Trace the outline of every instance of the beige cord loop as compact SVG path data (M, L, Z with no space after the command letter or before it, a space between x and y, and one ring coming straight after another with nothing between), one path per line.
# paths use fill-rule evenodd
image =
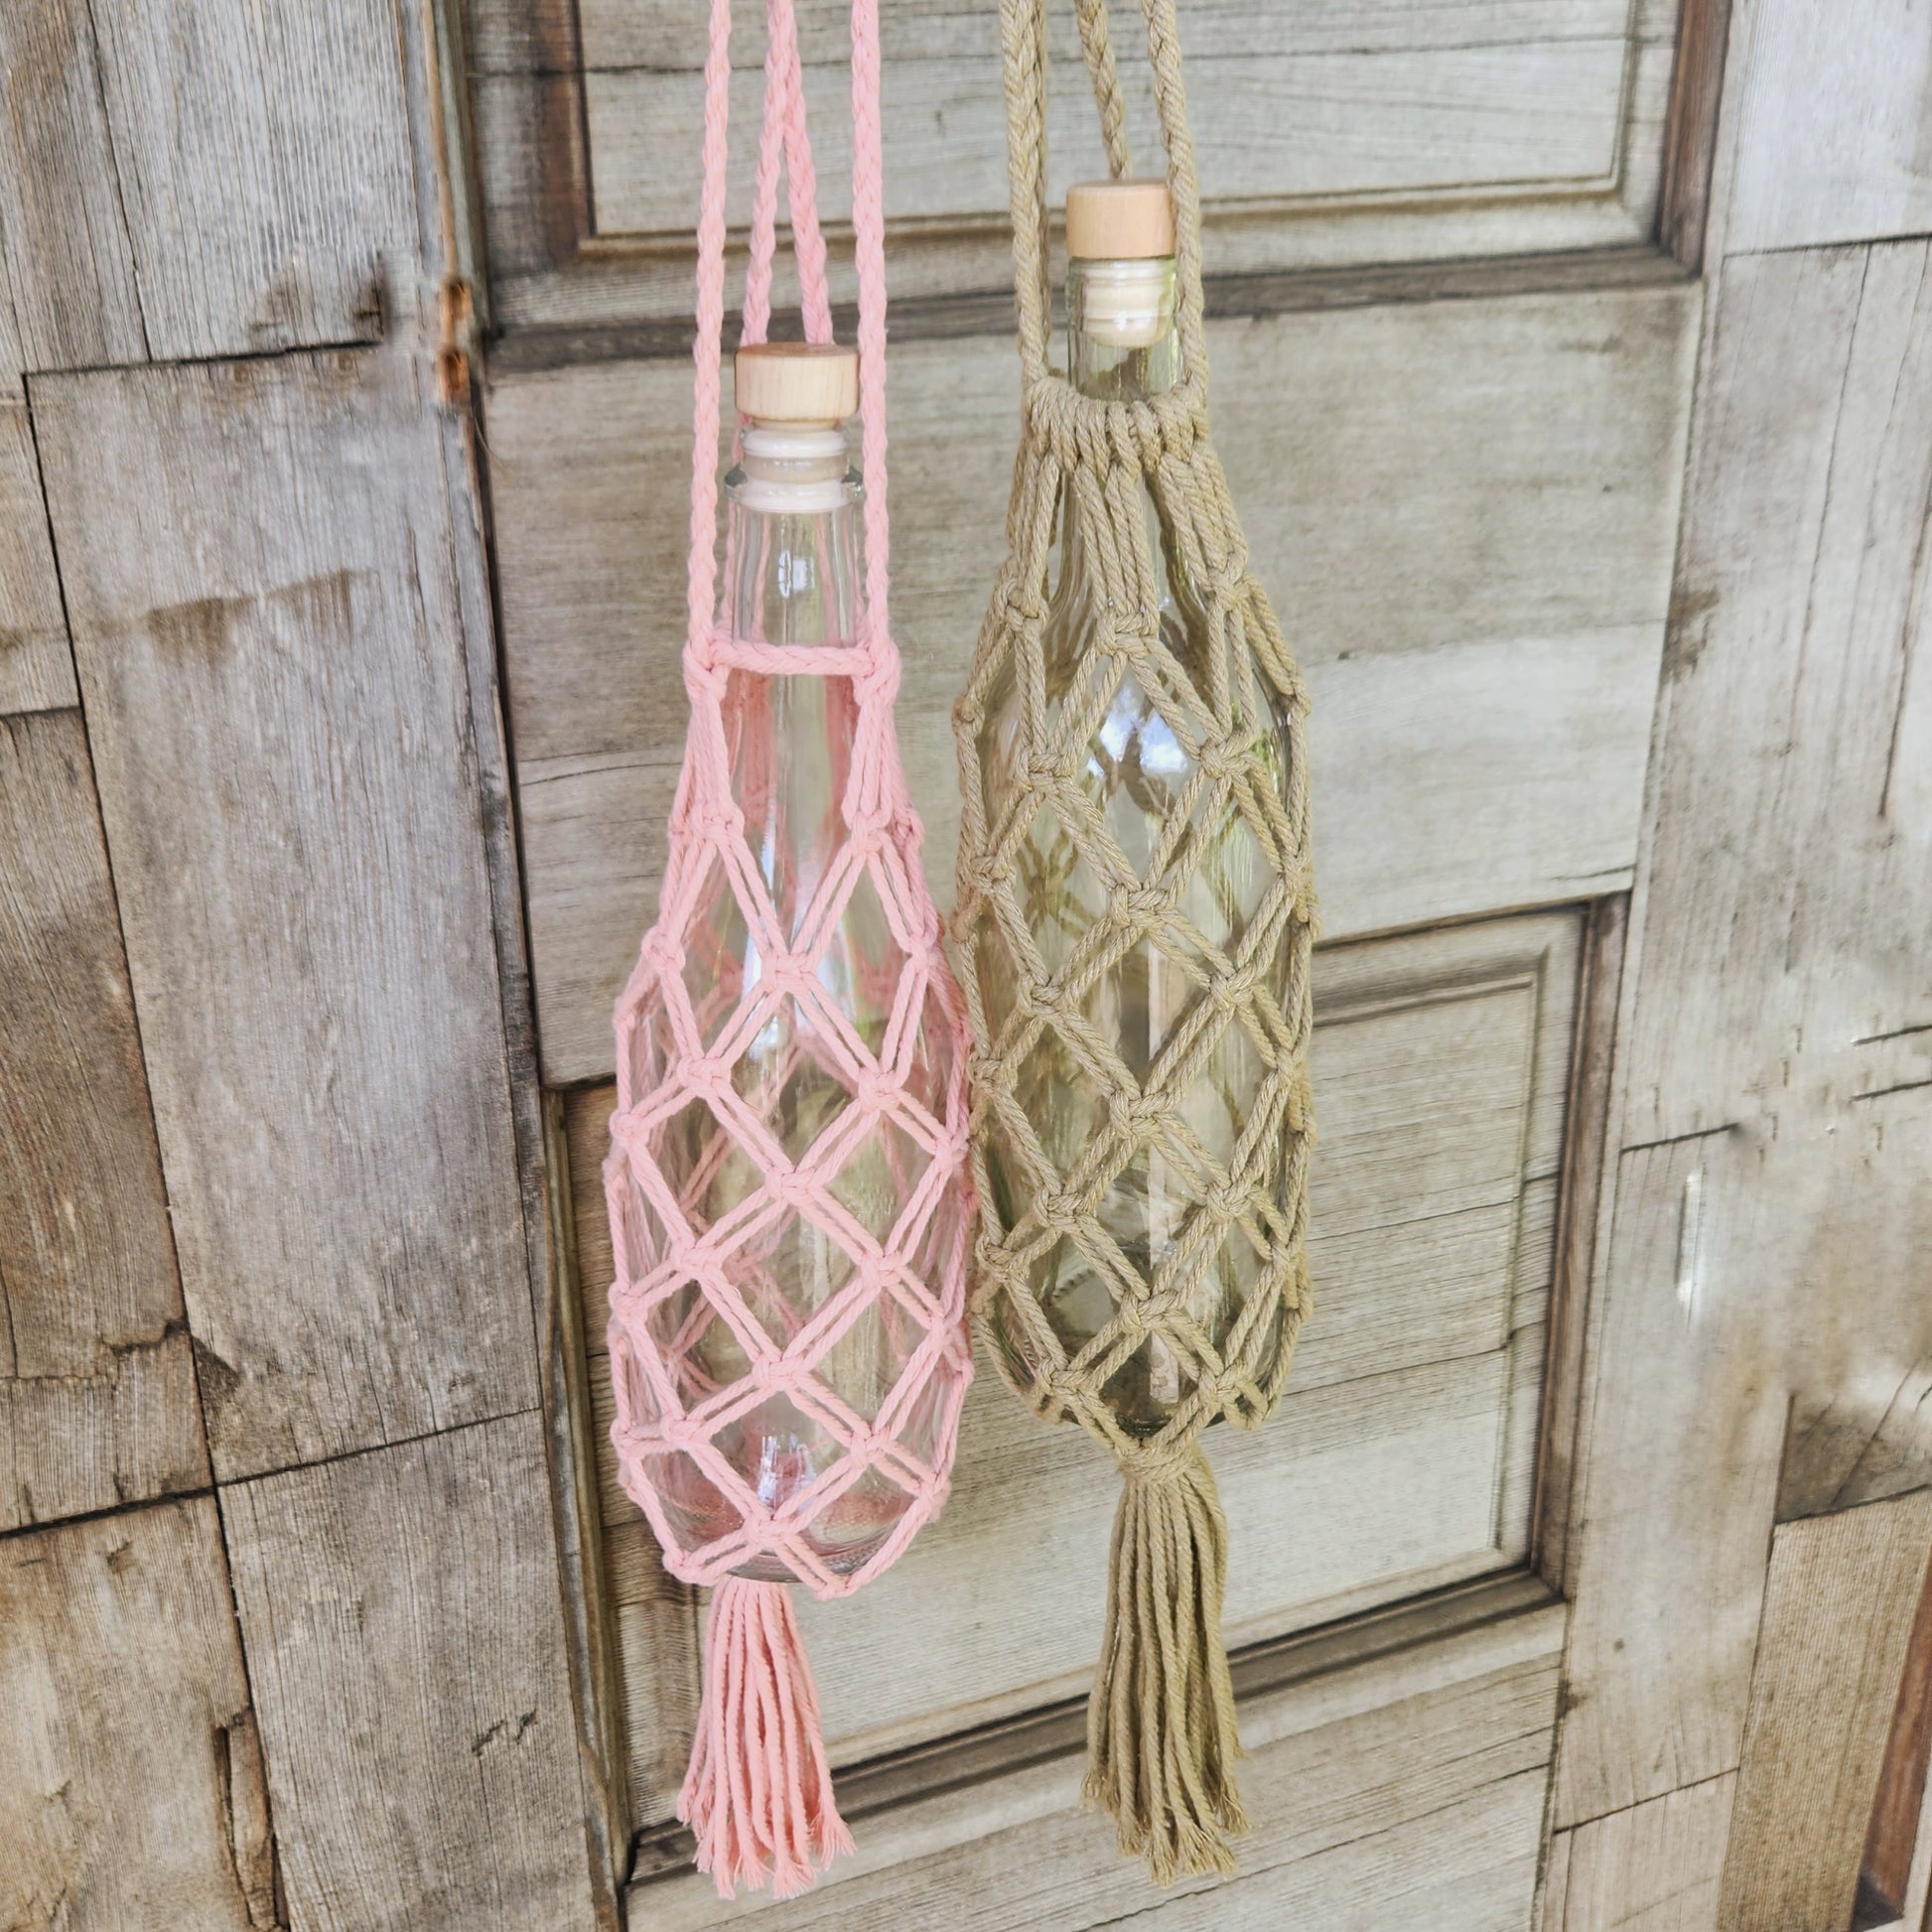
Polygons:
M1197 1439L1217 1419L1252 1428L1275 1407L1310 1301L1305 1255L1308 1165L1313 1134L1308 1075L1314 907L1309 854L1308 694L1249 557L1208 431L1199 207L1172 0L1142 0L1176 229L1181 381L1155 400L1122 405L1086 398L1047 367L1044 0L1001 0L1017 298L1025 398L1004 564L994 585L969 682L954 710L964 805L954 925L975 1037L973 1155L982 1215L974 1302L982 1324L997 1313L1038 1371L1022 1394L1045 1420L1076 1420L1113 1449L1126 1479L1113 1544L1106 1641L1089 1711L1089 1794L1115 1815L1124 1851L1148 1856L1158 1878L1234 1866L1227 1835L1246 1829L1230 1768L1239 1748L1220 1625L1227 1529ZM1083 778L1095 726L1127 674L1156 700L1194 771L1144 874L1115 842ZM1121 960L1157 939L1198 990L1142 1084L1087 1014L1086 993ZM1031 932L1017 870L1040 808L1049 807L1105 894L1106 909L1050 972ZM1230 953L1217 947L1180 910L1201 857L1188 825L1219 822L1237 812L1264 858L1269 883ZM1048 705L1042 639L1050 554L1062 514L1074 522L1106 603L1095 646L1057 705ZM1099 1204L1123 1170L1153 1154L1187 1181L1190 1214L1147 1280L1105 1231ZM1056 1171L1019 1093L1019 1069L1049 1027L1106 1112L1069 1173ZM1225 1170L1185 1121L1179 1103L1228 1027L1244 1027L1266 1071ZM1114 1294L1113 1317L1070 1355L1035 1295L1034 1267L1069 1238ZM1144 484L1207 619L1205 676L1192 676L1160 637L1156 567L1141 502ZM1129 1433L1104 1397L1107 1382L1154 1335L1192 1383L1154 1436ZM1123 106L1102 0L1077 0L1080 28L1113 174L1129 169ZM987 796L980 736L1003 681L1025 694L1025 739L1013 795ZM1243 1243L1255 1278L1230 1333L1216 1338L1192 1315L1228 1242ZM1003 1225L987 1160L995 1129L1031 1172L1033 1197ZM994 933L1018 974L1002 1025L990 1027L978 954ZM1288 716L1285 775L1258 741L1258 719Z

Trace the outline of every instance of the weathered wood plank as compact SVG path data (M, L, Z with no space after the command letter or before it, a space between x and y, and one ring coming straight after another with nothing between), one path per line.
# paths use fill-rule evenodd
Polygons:
M15 165L0 170L0 221L22 354L31 370L220 354L376 338L388 313L414 305L428 243L420 215L404 64L421 60L418 13L391 0L353 0L324 8L278 5L240 12L204 0L94 10L69 0L32 0L0 27L0 51L11 78L0 129Z
M74 706L78 701L28 413L24 405L0 400L0 715Z
M480 1923L531 1932L592 1923L575 1729L564 1658L541 1419L533 1412L228 1487L221 1500L294 1924L351 1932L433 1932Z
M1733 84L1731 110L1737 118L1735 176L1725 245L1735 253L1921 234L1932 224L1932 38L1911 0L1838 0L1829 10L1760 4L1741 5L1736 42L1740 70Z
M1525 1553L1564 1096L1576 987L1578 919L1549 915L1321 951L1317 966L1316 1077L1327 1100L1313 1178L1317 1314L1306 1332L1282 1416L1254 1436L1219 1430L1209 1440L1236 1548L1226 1618L1232 1641L1255 1641L1520 1560ZM1091 1662L1118 1479L1109 1460L1073 1431L1043 1431L987 1370L969 1398L949 1508L885 1579L828 1609L801 1602L835 1758L849 1762L1081 1691ZM571 1097L569 1142L601 1451L611 1413L601 1314L612 1272L605 1205L598 1181L612 1100L608 1087ZM671 1657L689 1656L689 1599L666 1584L604 1450L605 1519L635 1559L614 1581ZM689 1734L690 1682L657 1669L629 1686L633 1735ZM1056 1562L1034 1586L1024 1624L1011 1621L1011 1579L1048 1539Z
M1302 52L1290 9L1252 10L1214 42L1198 35L1186 42L1189 91L1217 106L1198 123L1196 148L1203 193L1209 200L1378 197L1390 200L1428 195L1613 184L1626 53L1622 35L1424 50ZM982 13L969 22L976 44L955 54L900 60L886 71L884 136L888 218L928 221L996 216L1006 207L1005 108L994 22ZM686 235L696 224L703 105L701 37L693 65L667 72L660 65L586 72L585 96L600 235ZM1106 172L1092 100L1076 52L1055 64L1048 94L1049 198L1058 203L1068 183ZM842 64L807 66L804 80L827 218L849 218L850 119L837 110L850 82ZM1121 71L1132 128L1153 128L1151 73L1123 32ZM757 126L762 51L735 72L731 107L737 127ZM734 144L731 206L749 209L756 143Z
M151 1080L215 1471L224 1479L530 1406L536 1398L529 1297L467 676L438 431L407 367L376 354L46 379L35 403Z
M243 1932L275 1925L274 1856L256 1738L214 1503L204 1497L0 1539L0 1921L11 1927L112 1932L159 1926Z
M1219 440L1261 575L1274 587L1313 684L1324 928L1332 937L1615 891L1631 866L1665 611L1698 297L1682 286L1286 316L1212 329L1217 379L1251 406L1223 413ZM544 1069L552 1082L609 1074L611 1008L652 909L685 714L674 666L682 635L686 367L667 361L583 367L502 381L490 395L492 475ZM958 809L948 720L999 556L1017 380L1009 344L980 339L903 347L894 366L897 620L906 660L898 722L940 903L948 901Z
M1863 1851L1861 1889L1870 1886L1882 1900L1903 1902L1908 1923L1914 1910L1922 1927L1927 1882L1932 1879L1932 1830L1926 1830L1926 1797L1932 1782L1932 1567L1928 1567L1906 1647L1904 1668L1894 1706Z
M1162 1908L1182 1924L1388 1924L1347 1914L1390 1895L1421 1908L1436 1883L1446 1916L1417 1916L1415 1924L1527 1929L1563 1613L1553 1606L1318 1675L1242 1703L1243 1792L1256 1828L1240 1847L1242 1878L1232 1887L1186 1878L1165 1893L1152 1885L1143 1866L1119 1858L1110 1822L1079 1804L1081 1757L1063 1755L870 1817L859 1851L810 1896L780 1907L757 1896L722 1905L695 1874L632 1887L632 1919L664 1932L748 1921L870 1932L914 1921L934 1897L947 1900L948 1922L972 1932L1073 1932ZM1361 1847L1364 1863L1323 1859L1345 1847ZM1225 1900L1242 1916L1213 1917Z
M141 360L147 356L135 258L119 195L92 9L84 0L29 0L0 16L0 69L8 76L0 119L0 251L12 300L12 350L23 367L41 368ZM0 380L12 387L12 368Z
M206 1485L208 1466L143 1066L81 721L72 711L0 719L0 1529Z
M1614 1225L1584 1439L1588 1444L1571 1689L1558 1780L1558 1821L1578 1822L1737 1766L1773 1506L1786 1515L1923 1483L1932 1471L1932 1424L1910 1409L1932 1359L1932 1308L1923 1291L1932 1214L1923 1179L1932 1157L1932 647L1928 647L1926 506L1932 486L1932 298L1924 244L1731 258L1726 262L1694 443L1676 627L1669 658L1623 1035Z
M1719 1878L1737 1780L1731 1772L1554 1834L1545 1881L1542 1932L1710 1932L1716 1922Z
M1779 1527L1773 1542L1718 1918L1719 1932L1750 1932L1774 1922L1783 1932L1842 1932L1850 1923L1874 1797L1932 1543L1932 1490Z

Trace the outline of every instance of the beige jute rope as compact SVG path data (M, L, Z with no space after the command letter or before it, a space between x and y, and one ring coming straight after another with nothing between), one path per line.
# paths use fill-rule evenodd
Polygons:
M973 1160L982 1211L974 1305L983 1329L999 1322L1035 1370L1020 1391L1045 1419L1077 1421L1113 1449L1123 1473L1101 1663L1090 1702L1088 1796L1112 1811L1124 1852L1147 1855L1157 1878L1234 1866L1228 1837L1247 1828L1231 1768L1240 1748L1221 1624L1227 1529L1198 1436L1217 1419L1253 1428L1275 1407L1310 1301L1305 1252L1308 1166L1313 1135L1308 1080L1313 905L1308 842L1307 689L1258 582L1208 433L1199 205L1172 0L1142 0L1175 219L1181 380L1151 402L1090 400L1048 369L1043 0L1001 0L1018 307L1025 397L1007 542L968 685L954 709L964 807L954 927L975 1035ZM1195 767L1147 865L1130 864L1084 778L1096 730L1129 673L1156 705ZM1142 1082L1088 1014L1088 990L1152 938L1191 979L1194 995ZM1082 863L1102 889L1106 908L1050 971L1029 926L1029 835L1044 805L1062 827L1067 876ZM1202 855L1196 827L1221 823L1237 811L1266 862L1267 888L1226 951L1182 910ZM1094 647L1050 702L1041 640L1055 526L1070 517L1105 595ZM1189 1215L1148 1277L1107 1233L1099 1204L1129 1163L1157 1156L1186 1185ZM1179 1106L1228 1027L1244 1028L1265 1071L1228 1165L1215 1160ZM1066 1173L1052 1164L1023 1068L1046 1029L1105 1105L1104 1119ZM1035 1272L1065 1238L1112 1291L1113 1316L1070 1354L1035 1294ZM1206 620L1205 666L1183 666L1161 638L1156 568L1142 505L1144 483ZM1155 1335L1191 1383L1156 1435L1130 1431L1106 1400L1107 1382ZM1104 0L1079 0L1079 21L1112 173L1126 176L1130 163ZM981 739L996 692L1021 692L1026 742L1017 784L989 796ZM1229 1243L1238 1244L1246 1299L1227 1333L1201 1321ZM987 1161L994 1133L1027 1168L1032 1196L1003 1221ZM995 932L1013 971L991 1025L979 951ZM1262 742L1262 720L1287 715L1288 767Z

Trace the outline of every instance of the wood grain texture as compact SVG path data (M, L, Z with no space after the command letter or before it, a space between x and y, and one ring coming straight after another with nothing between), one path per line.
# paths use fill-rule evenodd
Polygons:
M1737 1780L1731 1772L1554 1834L1544 1883L1542 1932L1709 1932L1716 1922L1719 1877Z
M120 198L91 7L83 0L23 0L0 15L0 69L8 77L0 113L0 246L11 303L10 363L0 383L17 393L17 370L142 360L148 355L134 251Z
M1252 1642L1520 1561L1525 1553L1577 960L1578 920L1554 914L1322 951L1317 958L1316 1077L1328 1099L1314 1173L1316 1317L1308 1326L1281 1415L1253 1436L1218 1430L1208 1439L1235 1542L1226 1619L1231 1642ZM1117 1473L1075 1432L1043 1430L986 1369L969 1397L949 1510L884 1579L836 1606L800 1603L835 1758L848 1763L1083 1691L1096 1640ZM666 1580L602 1444L611 1412L601 1311L612 1274L606 1210L596 1175L607 1144L611 1089L572 1096L570 1145L607 1522L630 1555L612 1577L626 1615L657 1632L648 1677L627 1676L635 1772L645 1748L661 1752L648 1788L667 1797L691 1713L689 1596ZM1021 1623L1011 1617L1012 1581L1043 1542L1056 1552Z
M1725 263L1693 441L1688 506L1622 1029L1613 1229L1593 1305L1582 1544L1557 1801L1559 1823L1579 1822L1733 1769L1739 1760L1771 1520L1922 1485L1932 1468L1923 1391L1932 1345L1923 1257L1931 1249L1932 1052L1932 650L1928 650L1926 506L1932 483L1932 299L1924 243L1733 258Z
M1778 1527L1773 1544L1718 1918L1719 1932L1752 1932L1773 1922L1785 1932L1845 1932L1857 1894L1865 1840L1932 1541L1932 1490Z
M533 1412L228 1487L220 1498L267 1763L292 1924L322 1932L433 1932L477 1923L528 1932L592 1922L575 1732L565 1661L540 1418Z
M81 720L69 710L0 720L0 1529L113 1507L207 1484L208 1465L146 1083Z
M0 715L74 706L78 701L29 417L25 405L0 400Z
M465 648L438 433L409 367L378 355L350 354L45 380L36 408L162 1146L216 1475L225 1479L531 1406L536 1398L530 1307Z
M202 1497L0 1539L0 1924L71 1932L137 1932L161 1926L243 1932L275 1925L274 1856L253 1722L213 1501Z
M0 224L24 366L47 369L243 352L375 338L399 307L413 307L434 227L421 222L405 69L421 62L419 10L398 0L353 0L319 8L283 1L242 11L204 0L92 9L74 0L23 0L0 26L0 50L10 76L0 126L13 165L0 170Z
M1615 891L1632 865L1672 551L1697 294L1669 287L1282 316L1210 329L1218 382L1250 406L1224 410L1217 436L1254 555L1311 675L1324 930L1333 937ZM576 368L500 381L491 392L488 434L544 1074L554 1083L609 1076L611 1008L651 912L686 717L675 665L683 630L685 368L669 361ZM896 621L905 662L898 725L939 903L949 902L958 811L949 719L998 559L1018 383L1009 344L977 338L899 349L893 388Z
M1928 1566L1906 1647L1904 1668L1894 1705L1864 1847L1861 1884L1869 1884L1883 1900L1913 1903L1915 1868L1932 1864L1932 1834L1922 1833L1932 1754L1932 1566ZM1916 1901L1922 1917L1924 1899Z
M1212 263L1220 272L1424 261L1649 244L1658 208L1679 0L1452 0L1414 7L1295 0L1256 12L1214 0L1191 0L1180 12L1193 91L1218 111L1196 117ZM498 315L510 325L587 323L687 313L702 25L665 0L592 0L579 11L544 0L473 0L469 10L486 151L507 159L487 193ZM1009 276L997 35L991 17L958 0L892 0L883 10L888 197L893 199L895 299L1000 288ZM807 0L800 29L828 212L840 220L850 153L842 152L845 17L838 4ZM1092 109L1069 15L1051 16L1050 156L1057 182L1100 166ZM1117 34L1139 157L1147 161L1154 123L1132 19ZM761 54L755 19L738 27L734 126L750 126ZM850 297L850 274L835 247L834 292Z
M1718 145L1719 126L1732 0L1684 0L1679 17L1677 46L1665 137L1658 222L1658 244L1691 273L1702 269Z
M1757 0L1736 0L1735 178L1725 246L1737 253L1920 234L1932 226L1932 34L1918 0L1837 0L1829 10Z
M975 1932L1072 1932L1131 1919L1202 1927L1298 1924L1367 1928L1396 1923L1514 1932L1528 1928L1563 1612L1555 1606L1322 1674L1242 1704L1243 1792L1256 1828L1240 1847L1241 1876L1230 1885L1189 1878L1162 1892L1139 1864L1120 1859L1108 1821L1079 1805L1080 1754L1067 1755L919 1800L869 1820L859 1852L808 1897L780 1907L755 1896L725 1906L694 1873L632 1887L632 1921L662 1932L741 1922L872 1932L922 1922L941 1899L947 1923Z

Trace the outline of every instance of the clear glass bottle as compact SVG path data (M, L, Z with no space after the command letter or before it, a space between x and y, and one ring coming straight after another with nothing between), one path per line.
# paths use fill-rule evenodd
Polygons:
M783 647L853 643L860 632L862 490L841 424L856 406L856 355L789 345L739 351L738 406L749 415L740 462L726 477L727 532L721 617L727 635ZM784 943L799 943L845 840L843 804L859 713L849 677L732 672L722 706L727 749L752 862L769 894ZM731 1069L734 1094L795 1164L836 1127L852 1097L852 1079L812 1012L786 994L733 1028L745 1039ZM850 1242L794 1209L766 1210L720 1264L758 1326L781 1348L851 1280L857 1262ZM884 1052L904 958L888 921L877 878L864 872L819 953L818 990L871 1055ZM788 1396L776 1391L713 1434L714 1445L768 1508L802 1507L846 1454L835 1435ZM762 1178L757 1152L696 1098L658 1130L651 1151L695 1232L716 1227L757 1192ZM707 1046L715 1044L761 974L759 946L723 869L714 862L686 940L685 982ZM689 1409L747 1374L753 1358L742 1336L696 1279L682 1285L647 1317ZM926 1331L890 1293L853 1320L818 1364L818 1377L859 1419L873 1422ZM930 1156L890 1118L839 1157L831 1194L876 1241L888 1247ZM911 1502L907 1491L871 1468L815 1520L805 1540L834 1571L853 1571L875 1552ZM691 1458L660 1454L648 1471L687 1548L710 1543L739 1527L737 1507ZM914 1100L944 1118L953 1035L930 993L905 1083ZM935 1287L963 1212L956 1188L938 1203L906 1266ZM634 1180L626 1188L626 1240L640 1276L665 1254L663 1227ZM662 1012L637 1031L632 1092L656 1086L674 1054ZM935 1457L946 1389L933 1382L898 1436L924 1461ZM791 1574L777 1558L759 1559L739 1574L774 1581ZM639 1375L632 1386L644 1415L651 1401Z
M1068 195L1068 376L1082 395L1111 403L1151 399L1180 379L1172 217L1164 183L1091 184ZM1033 1264L1034 1294L1070 1356L1110 1321L1120 1294L1108 1274L1122 1267L1148 1282L1175 1248L1213 1175L1198 1163L1152 1151L1132 1159L1103 1194L1097 1216L1115 1253L1096 1258L1065 1235ZM1197 769L1151 693L1125 668L1090 743L1082 778L1095 810L1141 879L1149 877ZM1172 938L1167 948L1144 941L1105 973L1084 998L1085 1016L1143 1084L1167 1043L1203 996L1193 947ZM1274 875L1239 810L1224 800L1217 810L1194 809L1172 863L1192 868L1177 910L1209 944L1232 957ZM1057 970L1107 908L1107 897L1072 828L1041 806L1019 864L1026 919L1049 973ZM1071 697L1091 697L1090 666L1110 601L1069 501L1063 500L1042 641L1049 717ZM1060 1177L1068 1176L1105 1120L1105 1102L1063 1039L1048 1026L1019 1067L1016 1094ZM1208 1159L1225 1174L1265 1074L1255 1040L1238 1019L1229 1024L1180 1099L1179 1114ZM1212 644L1202 604L1146 484L1142 485L1160 634L1182 676L1206 693ZM1155 1434L1194 1384L1190 1363L1155 1333L1112 1374L1103 1394L1130 1433ZM1225 1343L1259 1276L1260 1252L1237 1226L1198 1274L1184 1308L1217 1346ZM979 750L990 818L1021 784L1028 753L1024 695L1011 680L992 694ZM1039 1184L1028 1156L994 1120L989 1131L990 1210L1010 1230ZM976 960L988 1026L996 1036L1011 1013L1018 967L991 923L982 927ZM1259 675L1244 687L1269 693L1251 720L1257 746L1286 790L1289 721ZM1024 1388L1035 1376L1024 1328L1004 1295L991 1310L990 1329L1007 1367ZM1273 1191L1285 1201L1288 1159L1282 1142ZM1286 986L1290 952L1285 928L1277 965Z

